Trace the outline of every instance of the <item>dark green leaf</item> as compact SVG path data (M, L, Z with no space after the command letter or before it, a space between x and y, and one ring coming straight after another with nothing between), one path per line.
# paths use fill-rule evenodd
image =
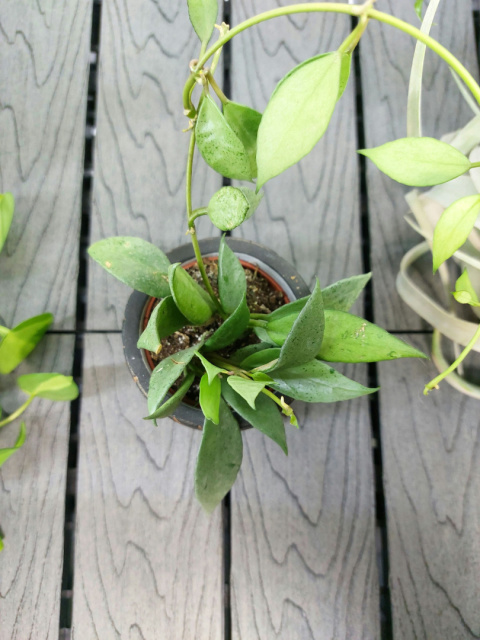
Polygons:
M345 400L369 394L377 390L367 388L344 376L319 360L314 360L299 366L276 370L270 374L275 381L269 385L279 392L298 400L315 403L327 403Z
M445 209L436 225L434 232L432 252L433 256L433 271L436 272L440 265L454 254L466 241L475 224L480 213L480 195L471 195L458 199Z
M213 195L208 206L208 215L212 223L218 228L224 231L232 230L240 225L253 214L262 198L263 194L255 194L255 192L245 187L235 187L227 186L222 188Z
M258 395L266 385L266 382L255 381L237 376L228 376L227 381L230 386L255 410L255 402Z
M20 376L17 380L18 386L26 393L35 397L40 397L55 401L72 401L78 397L78 388L72 377L56 373L33 373Z
M8 192L4 194L0 194L0 253L2 250L10 228L13 217L15 205L13 195Z
M262 114L252 108L230 101L223 107L224 118L243 144L249 157L250 161L252 178L257 176L256 154L257 146L257 135L260 122L262 118Z
M13 447L0 449L0 467L5 463L8 458L24 444L26 436L26 431L25 424L26 423L22 422L20 428L19 434L16 442Z
M229 357L229 361L231 361L233 365L238 365L245 361L248 357L266 349L269 348L269 345L264 343L257 343L248 345L239 349L233 354Z
M242 361L240 365L242 369L249 371L256 368L269 364L273 365L273 363L277 361L280 355L281 348L275 347L273 348L267 348L252 354L247 357Z
M181 329L189 322L179 311L174 301L172 296L167 296L157 304L150 317L147 326L141 335L137 343L138 349L145 349L155 353L159 353L161 346L161 339L166 337Z
M168 275L171 292L176 306L180 312L192 325L201 325L208 321L214 312L214 305L207 292L181 267L180 262L169 266Z
M199 398L200 406L206 419L211 421L218 426L219 420L219 413L221 390L221 383L219 378L217 375L210 384L207 373L205 373L200 380L200 389Z
M26 320L10 330L0 343L0 374L7 374L14 370L29 354L35 347L53 322L53 316L49 313L45 313Z
M221 349L231 344L242 335L248 326L250 315L246 301L245 294L242 300L233 314L228 317L205 343L205 351L213 351Z
M209 96L205 95L202 100L195 128L196 142L199 150L206 163L217 172L228 178L242 180L252 180L253 177L249 157L244 145L227 122L215 103Z
M254 409L232 388L228 385L227 380L222 379L222 395L230 406L243 418L255 428L263 433L279 445L286 455L288 455L288 451L283 420L275 402L262 393L257 397Z
M224 401L220 399L220 406L219 425L207 420L204 425L202 441L198 455L195 473L195 490L196 496L203 508L210 513L221 501L233 485L241 465L243 450L242 436L238 425Z
M218 367L213 364L206 359L201 353L196 353L197 356L201 361L207 374L209 384L211 384L213 380L217 377L219 373L223 373L225 370Z
M90 246L88 250L89 255L109 273L128 286L153 297L165 297L169 292L167 273L170 263L166 255L154 245L139 238L131 237L112 237L97 242Z
M188 4L188 9L190 20L194 29L202 44L208 44L214 28L218 12L218 0L187 0Z
M327 287L322 290L323 301L325 309L332 309L342 311L349 311L368 282L371 277L371 273L367 273L340 280Z
M246 293L246 280L244 270L239 260L235 254L230 248L226 242L224 235L220 243L218 261L218 283L220 302L225 312L229 314L233 313L241 302Z
M146 420L154 420L164 418L170 416L178 407L191 386L195 378L195 374L192 372L188 372L185 376L184 380L174 394L169 397L150 415L144 418Z

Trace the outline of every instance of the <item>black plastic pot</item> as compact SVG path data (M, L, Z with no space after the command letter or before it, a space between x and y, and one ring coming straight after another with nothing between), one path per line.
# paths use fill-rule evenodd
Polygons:
M229 246L241 260L256 266L279 285L290 301L310 294L309 288L301 277L292 266L270 249L249 241L229 237L227 241ZM130 297L126 307L122 333L123 343L127 365L137 385L144 395L148 394L149 382L152 371L143 350L137 348L137 341L143 329L145 310L150 299L148 295L134 291ZM182 403L172 417L176 421L193 428L201 429L204 421L202 412L199 408ZM168 256L172 263L179 262L183 264L188 262L195 258L191 244L186 244L169 251ZM203 257L217 256L220 238L208 238L199 242Z

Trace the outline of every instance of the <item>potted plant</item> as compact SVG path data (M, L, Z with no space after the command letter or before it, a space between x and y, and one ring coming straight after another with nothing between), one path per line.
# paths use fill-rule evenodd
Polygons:
M231 240L224 236L216 247L200 245L194 221L205 215L222 231L234 230L252 216L260 203L263 185L303 158L323 135L347 83L353 51L372 18L402 30L430 46L455 69L472 91L480 91L468 72L441 45L415 27L374 9L371 1L359 6L334 3L311 3L281 7L250 18L232 29L222 23L218 40L208 48L218 11L217 0L188 0L190 18L201 43L199 59L190 62L190 74L184 86L183 101L190 139L186 175L186 207L188 231L192 245L191 256L185 256L182 249L168 256L158 248L138 238L122 237L101 240L90 247L89 254L107 271L145 296L142 304L150 306L150 315L145 321L143 308L125 316L133 315L133 342L159 359L149 377L147 420L154 421L175 413L191 389L198 385L198 403L203 415L202 437L195 475L195 494L204 508L211 512L232 486L243 458L240 419L257 428L287 451L283 413L298 427L295 414L286 397L309 402L329 402L353 398L375 391L346 378L330 365L337 362L371 362L407 357L426 357L419 351L349 311L370 275L349 277L322 289L317 281L313 291L307 295L298 276L299 290L288 293L281 307L253 312L248 301L247 275ZM228 99L213 76L224 44L239 33L263 21L298 12L336 12L358 17L358 25L336 51L313 57L294 68L278 84L263 114ZM432 160L430 138L396 140L393 147L364 151L386 172L400 154L400 165L415 173L425 165L441 166L446 147L439 142ZM196 147L208 165L226 178L256 183L255 188L224 186L205 203L194 209L191 194L193 157ZM168 352L176 334L179 346L188 327L188 345ZM257 258L246 260L255 271ZM200 96L194 98L195 87L200 86ZM214 252L216 261L205 259ZM133 357L142 361L141 350Z

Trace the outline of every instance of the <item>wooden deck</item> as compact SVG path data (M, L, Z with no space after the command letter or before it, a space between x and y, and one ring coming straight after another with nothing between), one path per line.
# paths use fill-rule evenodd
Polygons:
M357 380L382 385L377 396L325 407L297 406L302 430L288 432L289 458L259 433L246 432L243 468L227 503L208 518L193 498L193 469L201 434L164 419L156 430L142 420L145 403L125 367L119 331L128 290L86 261L85 248L90 242L115 234L142 236L167 250L185 242L183 181L187 139L180 92L196 47L183 0L73 0L56 3L8 1L0 3L0 189L14 192L17 204L16 218L0 266L1 313L9 326L44 310L55 313L55 327L22 369L73 372L81 386L81 399L71 406L38 402L28 415L28 441L0 473L0 525L5 535L5 549L0 556L0 640L141 640L351 640L402 639L448 640L480 638L480 465L479 404L444 385L442 392L422 397L423 384L434 373L431 363L412 361L346 368ZM355 71L325 138L306 160L266 186L263 208L240 230L244 237L266 244L291 261L308 282L317 274L323 284L372 269L373 293L355 310L428 351L431 330L400 301L393 284L401 257L419 239L404 220L404 189L361 161L354 150L405 135L405 106L412 41L387 27L371 23L359 49ZM287 17L255 28L235 39L228 64L231 96L262 111L277 80L302 59L338 47L351 26L346 16ZM426 133L439 135L465 123L470 116L446 67L430 56L425 85ZM477 61L471 0L445 0L433 34L476 72ZM278 3L274 0L224 2L232 24ZM193 199L201 204L221 185L221 178L199 164ZM378 8L414 21L413 0L379 0ZM198 232L203 238L216 232L203 221Z

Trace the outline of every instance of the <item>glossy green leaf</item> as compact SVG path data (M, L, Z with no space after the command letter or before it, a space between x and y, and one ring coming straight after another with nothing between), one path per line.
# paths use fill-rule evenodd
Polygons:
M25 424L26 423L22 422L20 428L19 434L16 442L13 447L0 449L0 467L5 463L8 458L24 444L26 437L26 431Z
M250 107L230 101L223 106L223 112L225 119L240 140L243 144L248 155L250 162L252 178L257 177L257 169L256 158L258 129L263 115Z
M371 273L367 273L344 279L330 285L322 290L324 309L332 309L342 311L349 311L371 278Z
M252 379L256 380L257 381L269 383L273 382L273 380L270 376L265 373L261 371L253 371L255 372L251 372Z
M142 333L137 343L137 348L141 349L145 349L158 354L161 348L161 340L179 330L188 324L188 320L181 314L176 305L172 296L167 296L158 303L152 312L147 325L145 329Z
M20 376L16 381L20 389L31 396L44 398L55 401L71 401L77 398L79 393L78 388L72 377L56 373L33 373Z
M5 243L11 224L13 218L15 202L12 194L8 192L4 194L0 194L0 252L1 252Z
M169 294L167 274L170 262L165 254L152 244L139 238L131 237L111 237L97 242L90 246L88 250L89 255L109 273L125 284L134 289L153 297L164 297Z
M146 420L155 420L167 417L173 414L180 404L193 383L196 375L192 372L188 372L178 389L169 397L150 415L144 418Z
M188 4L188 9L190 20L194 29L202 44L208 44L215 26L218 12L218 0L187 0Z
M255 402L258 395L266 385L266 383L261 381L256 381L240 377L235 375L233 376L228 376L227 381L231 388L235 390L250 406L253 409L255 409Z
M277 362L280 355L280 348L276 347L267 348L247 356L240 364L241 368L245 370L250 371L258 367L264 366L268 364L272 366Z
M358 150L360 153L371 159L381 171L396 181L409 186L431 186L443 183L453 179L463 174L470 169L471 164L468 158L452 146L433 138L423 137L411 137L396 140L371 149Z
M30 353L35 347L53 322L53 315L49 313L45 313L31 318L21 323L9 331L0 343L0 374L7 374L14 370Z
M230 345L244 333L248 326L250 315L248 307L246 303L246 297L244 296L234 313L228 317L205 343L205 351L212 351L221 349Z
M227 186L222 188L213 195L208 206L208 215L212 223L218 228L224 231L232 230L240 225L252 215L256 209L264 194L256 194L253 190L243 187L235 187Z
M262 351L270 347L269 345L264 343L257 343L255 344L251 344L241 348L236 351L229 357L229 361L230 361L235 365L239 365L243 362L249 357Z
M220 379L217 375L210 384L207 373L205 373L200 380L200 389L199 398L200 406L206 419L211 421L218 426L219 420L220 401L221 391L221 384Z
M233 313L237 308L246 294L246 281L244 269L234 252L231 250L223 236L220 243L218 261L218 286L221 305L225 312L229 314Z
M170 285L170 290L176 305L181 314L193 325L202 325L210 319L215 309L213 303L208 294L181 266L179 262L169 266L168 277Z
M480 302L469 277L467 269L465 269L460 277L457 279L453 295L459 304L468 304L475 307L480 306Z
M432 251L433 257L433 268L434 274L441 264L449 258L464 244L473 228L480 213L480 195L471 195L459 199L444 210L436 226L434 231Z
M287 395L298 400L314 403L326 403L347 400L372 393L377 390L368 388L344 376L328 365L318 360L313 360L302 365L284 369L276 370L270 374L275 381L269 385L282 394Z
M161 361L155 368L152 373L150 380L148 394L148 406L149 418L159 408L164 398L172 385L183 372L194 356L200 349L203 345L203 339L195 345L179 352Z
M271 98L264 113L258 130L257 143L257 161L258 173L257 188L261 187L269 180L278 175L308 154L323 135L329 123L339 95L342 60L342 53L334 52L312 58L299 65L280 81Z
M201 353L196 353L197 356L201 361L204 367L205 371L207 375L209 384L212 384L212 381L221 373L225 372L225 370L216 366L207 360Z
M259 394L256 400L254 410L227 382L224 378L222 381L222 395L229 405L245 420L279 445L286 455L288 455L284 423L279 410L276 404L273 400L262 393Z
M249 156L242 142L227 122L215 103L209 96L205 95L202 100L199 110L195 128L196 142L199 150L206 163L217 172L228 178L242 180L249 180L253 179Z
M205 421L202 440L198 455L195 473L195 490L196 496L203 508L209 513L218 505L231 488L237 476L241 464L243 452L243 445L241 433L238 424L222 398L220 404L219 425L207 420Z

